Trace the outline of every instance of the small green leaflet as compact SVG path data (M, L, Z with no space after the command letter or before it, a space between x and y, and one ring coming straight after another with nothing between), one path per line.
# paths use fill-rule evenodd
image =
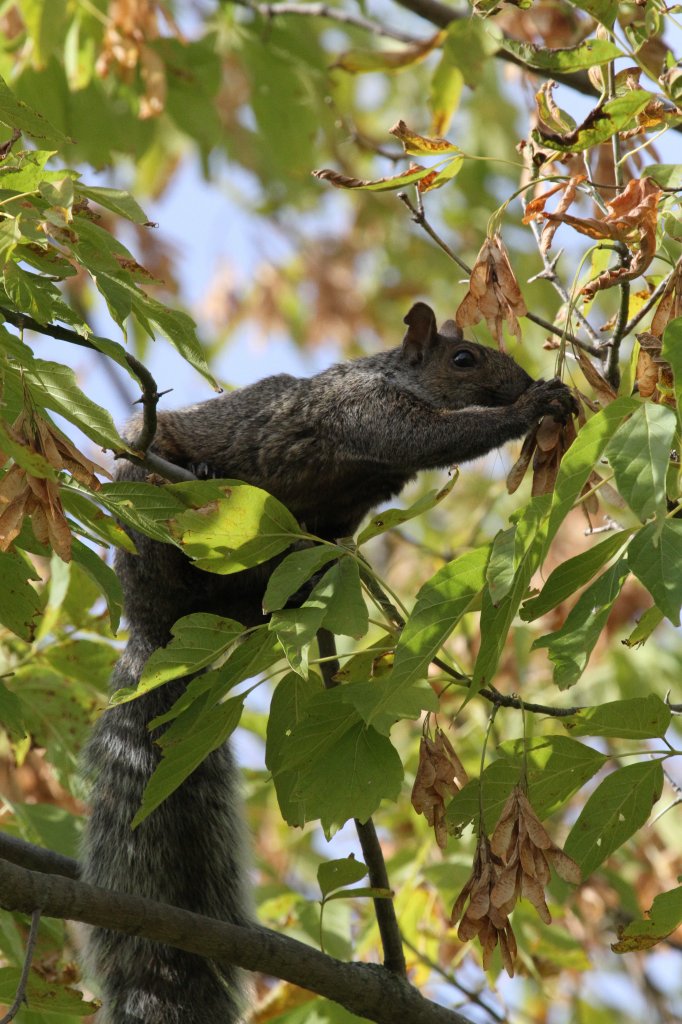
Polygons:
M513 54L530 67L552 72L569 73L587 69L604 64L624 55L618 46L608 40L602 39L588 39L574 47L562 49L551 49L516 40L506 36L502 39L502 48Z
M317 873L317 879L323 897L327 897L333 891L353 884L367 875L367 868L365 864L358 860L352 855L342 859L320 862Z
M183 504L173 493L173 486L161 487L142 482L122 481L104 485L97 493L97 501L128 526L156 540L166 543L175 543L167 527L165 522L183 510ZM91 497L90 492L83 492Z
M83 543L78 538L72 537L72 558L87 574L97 586L105 598L109 612L111 629L114 634L118 631L122 612L123 596L120 582L116 574L98 554Z
M172 532L184 550L200 568L221 574L229 574L261 564L289 547L302 533L292 514L275 498L262 489L235 480L211 481L222 497L211 500L198 509L190 509L175 516L171 526Z
M490 557L486 571L486 582L488 586L491 600L496 607L507 595L512 587L517 566L515 557L516 551L516 525L498 532L494 539Z
M649 591L658 607L670 620L674 625L680 625L680 608L682 604L682 521L675 519L666 519L659 523L650 523L639 530L632 540L628 552L628 563L632 572Z
M125 702L151 690L175 678L198 672L209 665L226 652L243 632L244 627L236 621L209 613L196 613L180 618L172 628L172 638L166 647L156 649L146 663L137 688L133 690L121 689L112 696L111 702L115 704Z
M0 678L0 720L3 728L16 740L20 740L26 735L27 731L24 721L24 710L21 699L12 691L8 689L4 681Z
M582 593L560 630L539 637L533 644L533 649L547 647L550 660L554 663L554 683L562 690L572 686L581 676L613 606L631 569L625 559L621 559Z
M623 640L623 644L629 647L636 647L644 644L664 618L664 614L655 604L645 611L635 627L627 638Z
M144 225L150 225L148 218L136 201L128 192L107 187L97 186L87 186L79 182L75 185L77 194L95 202L107 209L137 224Z
M682 185L682 165L678 163L674 164L652 164L643 168L641 172L643 176L651 176L663 188L679 189Z
M459 475L457 470L442 488L430 491L417 500L413 505L406 509L389 509L375 515L370 522L359 534L357 540L358 546L376 536L432 509L449 495L458 479Z
M617 953L623 953L648 949L672 934L679 926L682 921L682 885L656 896L646 918L637 919L619 930L619 940L610 947Z
M648 819L653 805L661 796L664 778L660 760L648 760L618 769L607 776L594 791L583 808L565 843L564 851L577 862L585 879L612 853L625 843Z
M627 739L644 739L664 736L670 724L672 716L670 708L655 693L644 697L613 701L592 707L583 708L574 715L560 719L560 723L572 736L595 735Z
M645 521L656 513L664 513L666 508L666 477L676 426L677 419L674 411L665 405L645 402L618 429L606 449L605 454L613 468L619 492L641 521Z
M243 708L243 697L236 697L216 706L211 706L206 714L197 714L198 704L194 704L176 719L159 740L163 750L163 757L145 787L141 805L131 823L131 828L135 828L172 793L179 787L210 753L222 745L234 731L239 723Z
M576 7L590 15L607 28L612 28L618 11L618 0L569 0L572 6Z
M562 563L552 572L539 595L524 602L520 610L520 617L527 622L538 618L574 594L580 587L584 586L603 565L619 552L634 531L630 529L610 533L604 540L578 555Z

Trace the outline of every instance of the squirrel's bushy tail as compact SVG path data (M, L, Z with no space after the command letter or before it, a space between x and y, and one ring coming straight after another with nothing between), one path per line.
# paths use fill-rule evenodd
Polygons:
M227 745L213 752L182 786L133 831L129 826L161 753L146 725L151 719L167 710L183 689L182 681L161 687L142 698L108 709L101 717L86 748L83 763L91 784L92 814L86 831L82 860L82 880L119 892L148 897L225 921L244 923L249 919L241 819L236 770ZM104 1006L97 1021L108 1024L234 1024L242 1019L243 988L239 972L162 944L100 928L89 931L85 960L101 987ZM152 646L134 634L114 671L113 687L135 687Z

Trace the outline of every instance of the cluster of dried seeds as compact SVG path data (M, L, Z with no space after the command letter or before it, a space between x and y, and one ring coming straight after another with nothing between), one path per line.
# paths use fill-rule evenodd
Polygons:
M419 763L412 792L412 804L416 812L424 815L429 825L433 827L438 845L441 849L445 849L447 844L447 830L445 820L446 801L462 789L468 780L467 774L460 760L446 736L441 729L437 727L433 741L429 736L423 736L420 744Z

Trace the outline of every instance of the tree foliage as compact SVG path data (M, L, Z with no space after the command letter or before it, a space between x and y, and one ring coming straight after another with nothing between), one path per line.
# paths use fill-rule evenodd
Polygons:
M120 523L184 549L207 572L234 573L282 554L264 597L270 621L256 628L204 613L179 620L170 644L150 657L137 692L118 691L114 703L204 668L164 718L163 757L135 818L139 823L239 726L256 767L246 772L258 870L257 903L261 922L343 960L377 960L382 954L375 907L394 901L412 981L445 1006L461 1003L472 1020L673 1019L682 1009L680 970L679 725L681 579L682 236L679 215L682 74L674 50L675 12L654 0L461 5L405 0L380 5L223 2L204 7L142 0L18 0L0 5L0 557L0 698L5 834L75 857L83 810L77 751L102 706L121 637L121 590L108 558L115 546L132 546ZM205 398L229 343L249 335L287 336L305 353L333 342L346 356L399 342L402 315L418 295L485 341L508 347L533 375L560 373L573 388L581 410L573 425L543 420L503 472L501 458L418 483L398 508L379 510L356 537L321 543L269 494L243 483L173 479L165 486L111 482L111 456L145 458L158 396L149 368L154 352L173 346ZM143 208L174 189L190 162L197 161L215 203L222 187L259 238L243 268L240 243L226 248L202 299L186 312L185 263L156 233ZM71 1021L94 1012L88 978L77 993L73 935L61 921L43 918L19 1021ZM346 1022L350 1010L287 982L261 981L255 1020ZM133 449L119 434L104 394L92 394L81 357L90 356L135 397L142 389L146 428ZM12 1004L25 958L26 916L2 913L0 1003ZM351 820L380 823L392 895L353 849ZM285 607L306 582L313 581L301 608ZM183 194L189 237L193 196ZM502 969L521 978L494 986Z

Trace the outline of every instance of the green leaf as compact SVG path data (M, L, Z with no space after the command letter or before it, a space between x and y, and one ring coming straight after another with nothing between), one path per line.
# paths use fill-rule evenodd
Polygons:
M676 931L682 921L682 885L674 889L656 896L646 918L641 918L631 922L625 927L619 929L619 941L611 945L612 950L617 953L647 950Z
M563 562L551 573L539 596L527 600L520 609L520 617L525 621L532 621L543 615L574 594L580 587L584 586L603 565L618 553L635 530L631 529L610 533L604 540L578 555Z
M64 1016L81 1018L94 1014L98 1008L99 1002L84 1000L81 992L67 985L58 973L56 978L44 978L35 970L31 970L29 974L24 996L26 1003L31 1008L31 1015L36 1021L36 1014L40 1014L40 1020L49 1019L51 1015L60 1015L57 1019L63 1022ZM11 1005L19 988L22 968L8 966L0 968L0 1003L7 1007Z
M283 817L290 826L301 826L313 815L306 815L305 803L293 794L298 781L298 771L284 769L282 765L288 747L290 735L305 717L307 704L315 696L320 694L322 684L317 676L304 677L292 671L280 680L273 695L267 726L265 759L267 768L272 774L279 806Z
M664 618L664 613L655 605L646 610L637 624L628 637L621 642L628 647L636 647L644 644L648 639Z
M653 805L661 795L664 778L660 760L648 760L618 769L607 776L589 797L568 837L564 848L565 852L577 862L585 879L612 853L624 844L648 819Z
M141 805L131 823L131 828L135 828L172 793L178 788L209 754L223 744L238 726L243 708L243 697L235 697L210 708L210 714L196 715L196 704L182 713L159 739L164 754L145 787Z
M122 612L123 598L121 585L116 574L97 553L85 545L78 538L72 537L72 557L95 583L105 598L110 618L111 629L113 633L117 633Z
M562 460L556 482L551 504L547 538L547 546L554 537L561 523L573 506L588 479L593 467L602 456L609 441L618 428L624 417L636 410L640 404L637 400L627 397L621 397L608 405L594 416L581 428L576 439Z
M320 180L327 181L336 188L373 191L378 192L396 190L417 182L433 174L434 170L441 167L445 161L441 161L433 167L416 166L394 175L377 179L360 179L344 175L336 171L328 169L313 170L313 176ZM449 159L444 163L450 163Z
M229 574L261 564L288 548L302 533L292 514L275 498L262 489L236 480L210 481L221 496L219 500L213 499L198 509L190 509L174 517L170 527L186 553L193 558L197 567L221 574ZM177 488L185 486L176 484L176 493L183 494Z
M676 416L673 410L664 405L647 402L639 407L618 429L604 452L613 468L619 492L643 522L656 513L664 512L666 507L666 477L676 426Z
M481 644L474 668L472 681L467 692L467 699L471 699L481 688L493 679L503 650L512 621L518 610L521 601L526 595L531 577L540 564L545 547L549 495L542 495L531 499L528 505L519 513L516 528L515 546L518 564L511 589L495 607L488 587L483 592L480 626Z
M630 568L626 559L621 559L586 589L570 612L561 629L545 635L534 641L532 649L547 647L550 660L554 663L554 683L562 690L571 686L579 679L586 667L593 649L605 625L612 608L629 574Z
M126 191L100 186L87 186L78 181L76 188L77 194L91 200L134 223L142 225L149 225L149 221L146 215L134 198Z
M506 741L500 748L501 757L485 768L481 778L486 829L492 828L497 821L506 800L521 776L525 754L528 773L529 798L541 820L567 802L608 760L606 756L580 742L561 736L529 738L524 747L524 740ZM474 820L478 832L480 779L472 779L453 799L448 806L446 816L448 827L451 831L460 831Z
M160 542L176 544L167 527L165 523L183 510L183 504L179 498L174 495L172 486L158 486L142 482L123 481L103 485L97 493L97 500L126 525Z
M345 858L323 862L318 866L317 879L323 897L327 897L333 891L353 884L367 875L367 866L354 858L356 857L352 854Z
M366 633L368 628L368 612L362 593L358 563L352 557L343 557L328 571L323 579L328 579L331 587L331 592L326 608L323 625L334 633L358 638Z
M406 509L387 509L373 517L368 524L359 534L357 540L358 546L375 537L420 515L433 508L448 496L457 481L459 473L455 472L443 487L437 490L431 490Z
M563 152L582 152L607 140L617 133L633 126L636 116L656 97L651 93L641 90L632 90L623 95L615 97L597 105L588 115L584 122L574 130L561 134L535 129L531 133L534 140L541 145Z
M402 764L396 750L387 738L363 722L355 709L345 703L338 688L319 694L307 703L304 717L290 732L283 747L282 767L286 770L296 770L299 775L291 796L304 805L306 821L319 817L325 833L329 833L354 816L365 822L384 799L396 800L400 792L403 775Z
M283 608L289 598L299 590L305 582L328 562L340 556L342 550L328 545L316 545L287 555L274 570L269 579L263 600L263 609L267 612Z
M464 83L464 76L444 47L440 61L437 65L431 80L429 92L429 105L432 116L432 129L435 135L441 135L448 131L453 117L459 106Z
M675 397L679 416L682 409L682 316L669 321L663 333L661 356L671 365L673 372Z
M513 585L516 568L516 527L513 526L505 530L498 532L494 539L489 562L486 571L486 582L488 586L492 602L496 606L506 597Z
M0 588L0 623L27 642L33 642L37 626L37 619L41 612L42 602L35 588L30 585L29 580L39 580L40 576L27 558L17 550L9 552L0 552L0 577L2 581Z
M618 0L568 0L572 5L586 12L607 28L612 28L618 11Z
M523 42L504 36L502 42L502 48L513 54L529 67L552 72L567 73L575 72L604 64L624 55L620 48L609 40L592 38L570 48L551 49L536 46L531 43Z
M672 714L669 707L655 693L644 697L613 701L596 706L583 708L572 716L560 719L564 728L574 736L593 735L606 736L627 739L643 739L664 736L671 722Z
M630 569L651 594L656 604L674 625L680 625L680 608L682 604L682 521L665 519L662 523L650 523L645 526L633 537L628 552L628 561Z
M652 164L647 166L642 169L642 176L650 176L663 188L679 189L682 185L682 165L678 163L674 164Z
M72 141L59 130L52 125L46 118L14 95L4 80L0 77L0 122L11 128L16 128L40 143L45 143L49 146L55 146L60 148Z
M28 733L24 720L24 711L21 699L6 686L5 682L0 678L0 722L3 728L16 740L20 740Z
M95 502L99 492L86 494L79 485L72 486L65 483L60 487L60 495L65 511L78 521L81 531L90 539L99 544L120 547L134 554L136 550L134 543L125 531L114 518L106 514L96 506Z
M30 368L24 371L24 377L30 388L32 396L38 406L48 408L61 415L81 429L85 434L102 447L114 450L129 450L129 446L119 434L109 412L88 398L78 386L74 371L66 365L35 359Z
M236 621L210 613L195 613L180 618L172 628L172 638L167 645L154 651L146 663L137 688L133 690L125 689L118 690L110 699L113 704L123 703L176 678L195 673L208 666L230 649L245 628Z

